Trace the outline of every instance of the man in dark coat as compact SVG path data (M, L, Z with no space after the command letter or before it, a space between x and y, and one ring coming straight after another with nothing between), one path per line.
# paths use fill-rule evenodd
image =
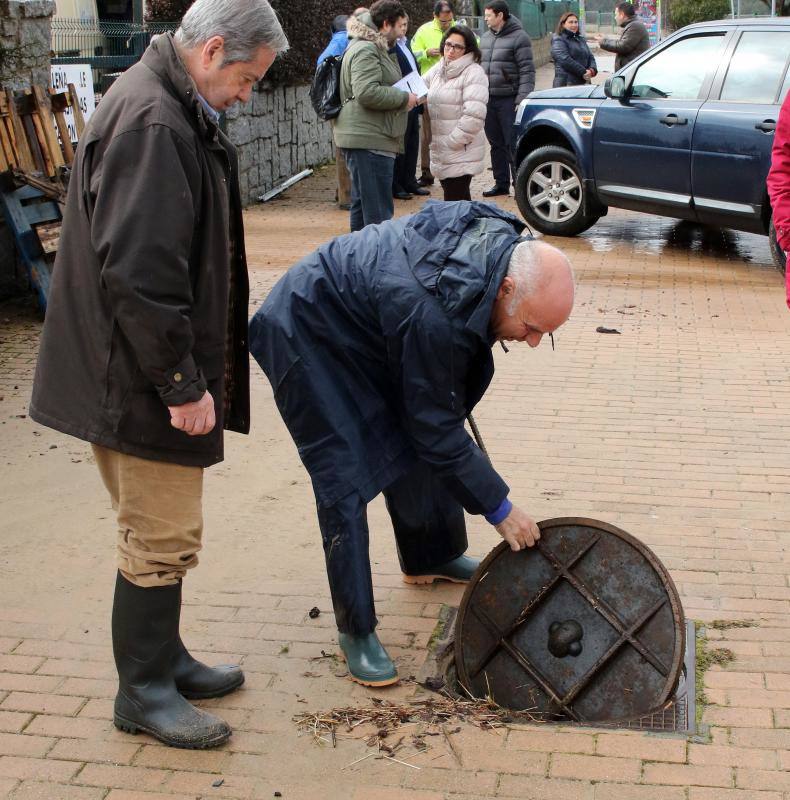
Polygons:
M247 329L248 288L235 148L219 129L219 113L240 100L244 102L287 42L268 0L196 0L175 34L159 36L102 100L80 140L74 165L29 412L37 422L92 443L95 459L118 516L118 567L112 621L113 648L120 681L114 709L114 725L129 732L145 731L169 745L190 748L212 747L227 740L231 732L226 722L191 705L185 698L218 697L240 686L245 679L239 667L208 668L191 657L180 639L181 578L196 562L201 540L203 468L223 460L223 430L249 431L249 395Z
M615 22L623 29L618 37L597 35L599 46L604 50L616 53L615 64L615 71L618 71L650 48L649 32L643 23L636 16L636 8L631 2L621 2L616 5L614 11Z
M397 670L377 639L365 505L383 490L395 530L402 571L407 583L429 583L439 579L467 582L479 562L464 555L467 545L463 511L485 515L515 550L533 544L539 533L534 521L509 501L507 485L465 431L464 421L487 388L494 370L491 348L496 340L525 341L534 347L568 318L573 300L573 277L567 260L555 247L521 238L524 223L493 205L464 201L445 203L429 201L419 213L334 239L298 263L279 281L250 323L250 350L272 383L275 399L313 484L339 638L353 680L378 687L397 681Z
M417 184L416 170L420 149L420 118L425 106L421 104L416 106L408 112L406 129L403 142L403 151L397 155L394 166L392 187L393 191L393 197L403 200L410 199L413 194L428 196L431 192ZM397 57L402 76L406 76L414 72L419 74L418 67L407 38L403 36L397 41L392 51Z
M512 16L505 0L490 0L484 7L484 17L488 29L481 38L480 47L482 55L481 64L489 80L489 100L485 125L485 133L490 145L494 185L482 193L487 197L509 194L512 172L512 160L511 147L516 111L520 103L535 88L535 69L530 39L518 19Z

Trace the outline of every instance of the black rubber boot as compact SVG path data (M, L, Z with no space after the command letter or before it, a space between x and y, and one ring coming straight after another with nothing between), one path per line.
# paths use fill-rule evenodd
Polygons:
M177 689L182 696L189 699L206 699L224 696L238 688L244 683L245 677L240 667L233 665L219 665L215 667L210 667L196 660L187 650L179 636L176 646L176 651L173 662L173 674Z
M224 721L191 705L178 691L173 674L173 663L179 638L178 631L180 611L180 584L162 587L142 588L129 582L119 573L117 577L112 617L113 649L119 677L119 689L114 706L114 725L129 733L146 732L169 746L192 749L199 749L217 746L228 740L232 731Z

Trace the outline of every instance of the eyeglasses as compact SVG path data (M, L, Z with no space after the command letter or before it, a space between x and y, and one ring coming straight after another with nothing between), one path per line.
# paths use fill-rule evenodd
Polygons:
M454 43L447 41L449 42L445 42L444 47L447 50L451 50L461 52L465 51L466 47L463 45Z
M549 332L548 335L551 342L552 350L553 352L555 349L555 343L553 335L553 332ZM505 353L509 353L509 348L505 344L503 340L500 340L499 342L502 348Z

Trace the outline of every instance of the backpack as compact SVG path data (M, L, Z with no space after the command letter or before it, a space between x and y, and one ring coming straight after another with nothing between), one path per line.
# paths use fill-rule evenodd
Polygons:
M342 56L328 56L318 65L310 87L310 97L311 103L318 117L325 121L336 118L339 114L343 105L340 96L340 76L342 60Z

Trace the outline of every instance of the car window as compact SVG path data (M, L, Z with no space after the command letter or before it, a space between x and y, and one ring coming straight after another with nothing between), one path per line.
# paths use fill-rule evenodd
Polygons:
M721 101L757 103L774 103L785 69L790 51L790 31L749 31L742 34L730 63L720 96Z
M684 38L661 51L637 69L632 86L632 96L645 98L697 99L709 72L717 66L724 39L724 33L710 35L703 35Z

